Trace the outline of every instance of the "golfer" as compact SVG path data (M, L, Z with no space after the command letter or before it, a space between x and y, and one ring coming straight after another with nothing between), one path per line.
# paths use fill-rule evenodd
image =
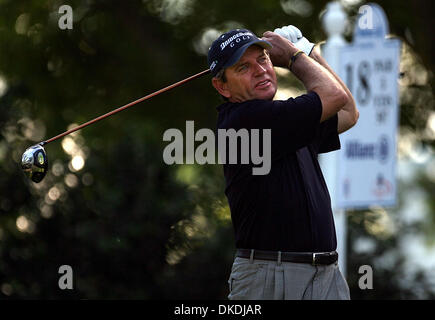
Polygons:
M229 203L235 235L236 254L229 279L229 299L350 299L349 288L339 269L335 228L329 194L317 158L318 154L340 149L339 134L351 128L357 122L358 114L353 97L347 87L331 69L312 44L305 37L293 42L274 32L266 31L261 39L249 30L237 29L222 34L211 45L208 55L208 63L213 77L212 84L225 101L217 107L218 112L217 129L271 129L271 171L264 175L252 175L253 164L227 164L223 166L226 185L225 192ZM288 68L303 84L308 93L286 100L273 100L277 90L277 80L274 67Z

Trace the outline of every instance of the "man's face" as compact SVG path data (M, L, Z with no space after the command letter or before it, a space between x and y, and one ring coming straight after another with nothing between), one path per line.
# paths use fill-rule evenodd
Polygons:
M276 75L269 57L264 49L256 45L251 45L245 52L238 62L234 65L226 69L225 74L227 81L221 84L221 90L217 89L221 94L228 98L229 102L241 102L255 99L272 100L277 90L277 82Z

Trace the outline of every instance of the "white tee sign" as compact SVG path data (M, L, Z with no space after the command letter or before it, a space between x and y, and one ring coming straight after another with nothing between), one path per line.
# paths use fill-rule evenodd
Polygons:
M394 206L396 202L396 167L398 111L398 82L400 55L400 41L396 39L384 39L388 31L388 23L382 8L375 4L361 6L359 11L360 15L355 25L353 44L342 47L340 53L340 62L338 73L345 82L354 96L360 115L358 123L352 128L340 136L342 146L338 156L337 171L337 204L339 208L362 208L375 205L386 206Z

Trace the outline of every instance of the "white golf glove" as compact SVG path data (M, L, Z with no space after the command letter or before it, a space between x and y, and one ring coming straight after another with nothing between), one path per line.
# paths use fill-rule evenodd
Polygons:
M315 44L310 42L304 37L303 36L300 30L296 27L292 25L288 25L290 26L283 26L285 27L275 29L274 32L282 36L292 42L295 46L297 48L300 50L304 51L305 54L309 55L313 49L315 45Z

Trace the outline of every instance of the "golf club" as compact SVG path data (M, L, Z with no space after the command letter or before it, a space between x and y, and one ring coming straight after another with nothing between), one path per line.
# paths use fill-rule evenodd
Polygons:
M25 174L34 182L39 183L45 176L48 169L48 160L46 152L44 148L45 145L83 128L106 118L117 113L157 95L179 86L211 72L207 69L194 75L159 90L136 100L96 118L71 129L47 140L41 142L26 149L22 156L21 167Z

